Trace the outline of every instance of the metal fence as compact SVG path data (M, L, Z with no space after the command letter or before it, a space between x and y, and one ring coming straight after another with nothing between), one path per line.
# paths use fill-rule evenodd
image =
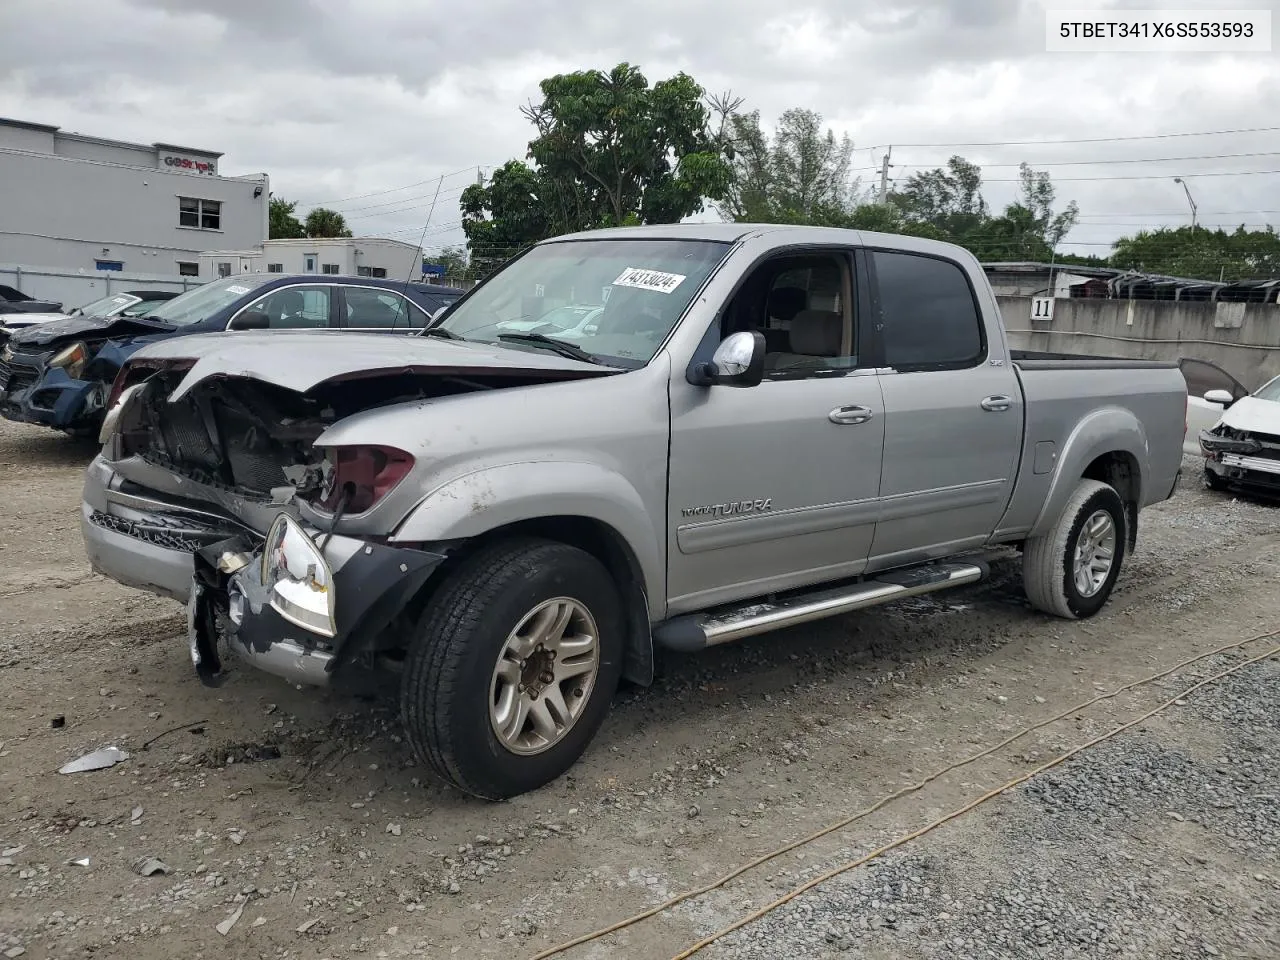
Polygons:
M180 292L201 285L204 281L197 277L191 277L51 267L38 267L16 264L0 263L0 284L11 286L33 298L61 303L65 310L81 306L94 300L130 289L162 290Z

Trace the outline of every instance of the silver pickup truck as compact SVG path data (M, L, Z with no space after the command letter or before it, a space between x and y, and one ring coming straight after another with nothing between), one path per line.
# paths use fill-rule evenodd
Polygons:
M873 233L766 225L694 224L595 231L548 240L520 255L410 338L296 332L193 335L139 351L115 382L100 453L86 473L82 526L92 566L116 580L188 602L191 658L204 681L218 683L228 654L296 683L324 684L385 668L399 673L403 721L416 752L444 778L480 797L507 798L554 780L578 759L601 724L619 681L652 682L655 644L687 652L803 622L982 580L993 546L1019 546L1030 605L1060 618L1091 617L1105 603L1136 540L1139 510L1173 495L1180 471L1187 388L1176 366L1136 361L1051 360L1009 351L995 298L975 257L954 245Z

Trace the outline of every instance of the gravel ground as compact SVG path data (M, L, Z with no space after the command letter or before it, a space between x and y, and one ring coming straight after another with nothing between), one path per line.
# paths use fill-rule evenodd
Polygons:
M1186 486L1175 499L1144 513L1141 541L1107 610L1086 624L1049 620L1026 609L1013 558L996 564L992 581L969 589L806 626L695 656L671 656L652 689L622 691L595 745L567 777L538 792L495 806L459 796L419 767L400 737L394 705L305 690L243 670L214 692L195 682L184 645L182 608L96 577L87 569L77 528L80 479L93 449L0 421L0 691L0 957L193 958L524 957L708 880L1098 693L1280 624L1280 529L1275 508ZM705 956L1058 957L1120 951L1147 958L1208 955L1274 958L1277 899L1275 855L1275 666L1261 665L869 866L821 887L705 952ZM714 893L564 956L574 960L620 957L661 960L821 870L909 831L1155 704L1211 670L1204 663L1054 724ZM130 760L109 771L60 777L60 764L109 743L130 751ZM142 856L159 858L168 871L140 877L133 865Z
M921 839L906 853L894 853L816 888L708 949L707 957L762 958L785 956L1058 958L1083 957L1280 957L1280 658L1273 657L1196 694L1173 714L1099 745L970 814L968 820ZM824 862L786 879L791 887L833 866Z

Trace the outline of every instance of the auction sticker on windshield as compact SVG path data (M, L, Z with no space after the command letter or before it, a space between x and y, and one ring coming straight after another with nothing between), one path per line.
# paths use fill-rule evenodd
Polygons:
M672 292L686 279L685 275L676 274L638 268L628 267L613 281L613 285L643 289L668 294Z
M236 285L226 287L227 292L238 295L242 295L249 292L251 288Z

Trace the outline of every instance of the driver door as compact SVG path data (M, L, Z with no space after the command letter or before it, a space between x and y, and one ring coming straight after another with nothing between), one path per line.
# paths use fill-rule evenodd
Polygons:
M804 305L787 318L786 337L774 336L770 343L764 381L753 387L695 387L677 373L671 383L671 430L668 509L668 615L858 574L865 566L874 535L884 430L880 383L875 371L861 356L866 351L856 309L853 258L847 250L828 248L764 262L757 270L770 274L764 284L749 276L725 312L720 337L740 329L777 329L769 305L791 297L773 296L776 289L801 287Z

